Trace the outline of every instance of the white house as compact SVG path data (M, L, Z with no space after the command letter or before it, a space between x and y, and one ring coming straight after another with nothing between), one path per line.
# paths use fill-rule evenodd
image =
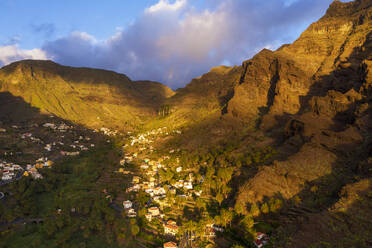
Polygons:
M133 218L137 216L137 215L134 209L132 208L131 207L128 211L127 215L129 218Z
M123 207L126 209L132 208L132 204L133 205L131 201L127 200L128 201L123 201Z
M178 232L178 226L176 225L165 224L164 227L164 233L166 234L173 235L173 236L177 234Z
M155 195L162 195L166 193L164 188L162 187L156 187L153 192L154 192Z
M158 207L150 207L149 209L148 207L148 211L152 216L156 216L160 215L160 212Z
M187 189L192 190L193 188L193 186L191 182L185 182L184 184L184 188Z

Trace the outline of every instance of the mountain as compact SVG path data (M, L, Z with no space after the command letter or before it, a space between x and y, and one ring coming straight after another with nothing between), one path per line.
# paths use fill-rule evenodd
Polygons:
M191 153L201 153L210 149L218 156L228 153L230 166L234 167L233 189L227 199L229 207L240 206L241 214L249 216L253 205L262 208L277 198L286 203L284 208L274 217L264 211L257 217L280 227L272 235L276 247L366 247L371 244L370 211L371 207L372 153L372 0L356 0L352 2L334 1L321 19L313 24L292 44L287 44L275 51L265 49L239 66L213 68L207 73L193 80L185 87L174 92L161 84L147 81L134 82L124 75L102 70L66 67L50 61L20 61L4 67L0 71L0 91L10 93L44 112L94 128L102 126L123 129L135 128L140 131L166 126L171 129L182 129L182 134L153 146L161 150L163 144L176 144L180 148ZM263 163L246 162L249 154L270 146L276 150L275 154ZM234 157L243 157L243 163ZM215 152L216 145L220 149L219 153Z
M77 68L62 66L51 61L39 61L25 60L16 62L4 67L0 71L0 91L5 91L9 92L15 96L20 96L34 107L38 108L43 112L53 114L65 119L73 121L91 127L101 127L103 126L119 128L131 128L143 119L156 115L156 111L165 99L173 94L173 91L167 87L159 83L147 81L139 82L134 82L124 75L109 71L86 68Z

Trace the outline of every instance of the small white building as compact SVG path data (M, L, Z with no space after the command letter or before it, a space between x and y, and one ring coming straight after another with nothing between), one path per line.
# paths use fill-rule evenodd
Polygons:
M193 186L191 182L185 182L184 184L184 188L187 189L192 190L193 188Z
M159 216L160 214L159 208L157 207L150 207L149 209L148 207L148 212L153 216Z
M123 201L123 206L125 209L129 209L132 208L132 204L133 205L131 201L127 200L128 201Z
M164 188L162 187L156 187L153 191L155 195L162 195L166 193Z
M128 211L127 215L129 218L133 218L137 216L136 211L132 208L131 207Z
M178 233L178 226L176 225L169 224L165 224L164 227L164 233L170 235L174 236L175 235Z

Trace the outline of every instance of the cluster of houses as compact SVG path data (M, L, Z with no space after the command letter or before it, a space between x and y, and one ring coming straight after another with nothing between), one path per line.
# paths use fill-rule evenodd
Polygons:
M34 165L29 164L26 166L26 170L24 171L23 176L27 177L30 176L34 179L42 179L43 177L38 170L38 169L45 168L51 168L53 164L53 162L47 158L45 157L41 157L43 158L39 158Z
M67 124L63 123L59 124L59 125L52 123L45 123L44 122L43 127L49 128L55 130L59 130L57 131L64 133L62 132L66 132L68 131L66 130L73 129L73 126L68 126Z
M129 143L123 147L126 151L124 158L119 162L123 168L119 168L119 172L125 174L133 174L132 181L132 185L125 190L128 192L138 192L142 191L148 193L150 200L147 204L147 213L144 215L149 223L153 222L155 218L163 223L164 231L164 235L171 236L173 241L175 237L180 231L180 228L175 221L162 212L166 207L171 207L176 203L175 198L181 197L191 199L191 197L198 197L202 195L202 190L195 190L196 179L193 174L192 170L186 169L181 165L179 159L176 158L172 165L168 165L171 160L170 156L176 157L180 149L169 149L169 156L163 156L157 159L153 160L144 157L148 156L152 158L154 149L151 144L156 142L155 138L174 134L181 134L180 130L170 131L165 127L134 136L130 136ZM216 238L218 232L224 232L223 228L212 223L206 225L205 230L205 238L212 240ZM123 202L124 209L126 209L128 217L136 217L136 213L132 202L127 200ZM259 248L267 244L267 236L258 232L257 240L253 243ZM142 173L136 174L124 168L127 163L136 164ZM176 180L163 180L161 171L165 172L170 169ZM163 248L171 248L178 247L176 243L172 242L167 242L163 244ZM198 182L204 182L202 177ZM168 197L170 194L176 197ZM194 233L192 239L196 238Z
M130 146L134 146L136 144L149 144L154 142L152 138L162 136L166 136L176 133L174 134L179 134L183 133L179 130L174 130L170 131L169 132L167 127L162 127L160 128L151 130L145 133L137 135L138 136L130 136ZM149 148L149 152L153 152L154 149L151 145ZM143 148L140 148L140 151L148 149L145 147L141 147Z
M118 133L118 131L116 130L110 130L109 128L102 127L99 131L103 133L104 135L108 136L112 136L112 137L117 135ZM96 130L94 131L98 132L98 130Z
M128 217L130 218L134 218L138 215L137 214L133 207L133 203L130 201L128 200L123 202L123 206L125 210Z
M2 174L1 180L4 181L10 181L16 178L18 172L23 170L21 166L13 163L9 163L5 161L0 161L0 171Z
M50 157L57 159L61 156L78 156L82 151L86 151L95 146L90 137L84 135L72 125L68 125L62 122L57 124L50 121L39 124L35 123L25 126L20 126L12 125L11 128L15 130L18 137L23 140L37 144L38 145L31 145L35 155L39 153L39 156L45 156L47 153L49 158ZM39 179L43 178L39 171L42 168L48 168L52 166L53 162L44 157L35 161L37 162L27 161L17 161L23 164L23 163L27 166L21 166L16 164L3 162L0 163L0 169L1 181L11 181L16 178L18 179L24 176L28 177L29 176L35 179ZM35 133L39 133L40 129L41 126L44 130L50 130L55 134L46 136L44 131L40 133L45 136L45 140L39 137L36 137ZM18 154L11 151L5 151L3 156L13 156ZM0 132L3 133L7 132L6 128L1 128ZM48 142L44 141L49 140Z
M65 146L69 146L69 150L73 149L74 151L60 151L60 154L64 156L74 156L79 155L81 151L86 151L90 148L96 146L93 144L85 144L92 139L88 137L79 136L78 140L73 141L72 144L65 144L65 142L59 141L55 141L44 145L44 149L48 152L55 150L60 150L60 147ZM57 124L48 122L41 125L44 127L61 133L72 132L75 128L64 123ZM26 139L36 143L43 144L45 143L41 139L36 137L30 132L20 134L21 139ZM66 137L63 135L58 138L63 139ZM69 139L66 143L72 142Z

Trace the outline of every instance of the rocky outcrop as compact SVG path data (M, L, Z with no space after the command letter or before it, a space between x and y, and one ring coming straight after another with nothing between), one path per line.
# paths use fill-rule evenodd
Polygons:
M311 97L320 97L328 94L328 99L336 97L337 93L333 92L327 93L330 89L344 94L353 88L359 95L363 82L371 82L370 64L371 28L372 7L370 1L358 1L347 3L335 1L330 7L325 16L310 26L292 45L286 45L274 52L265 49L251 59L243 63L244 70L240 84L234 88L234 95L228 105L228 114L244 119L255 118L262 114L281 115L285 114L294 115L308 109L309 100L314 108L314 102L320 102L321 98L313 99ZM272 122L273 118L265 118Z
M234 89L235 93L228 105L229 114L239 118L261 118L260 126L262 130L281 135L282 143L278 148L284 154L288 146L296 146L295 152L272 164L260 168L258 173L241 187L237 199L239 203L243 204L266 201L265 199L279 195L288 200L306 191L306 184L321 184L330 179L340 185L359 165L355 159L360 157L363 144L372 131L371 99L372 69L372 2L361 0L347 3L336 1L332 3L325 16L308 28L293 44L284 46L274 52L265 50L243 64L245 71L243 79Z

